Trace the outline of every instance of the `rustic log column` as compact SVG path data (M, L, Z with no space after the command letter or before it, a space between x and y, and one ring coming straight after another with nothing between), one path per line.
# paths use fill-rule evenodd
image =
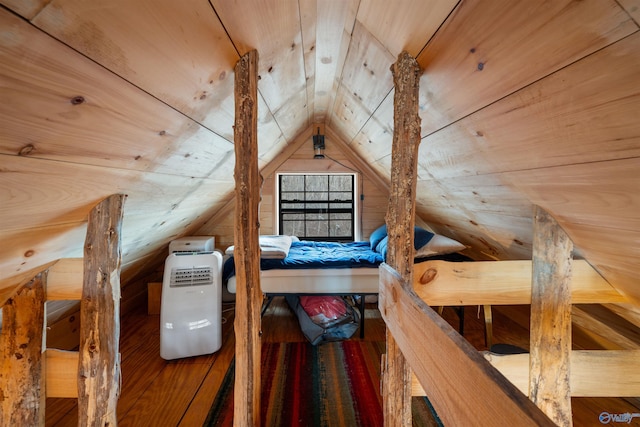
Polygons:
M121 230L124 202L126 195L117 194L108 197L98 204L89 214L84 252L84 279L81 303L81 317L78 375L78 422L80 426L117 426L116 407L119 391L120 375L119 350L120 325L119 321L121 252Z
M46 273L41 273L27 284L23 286L6 303L2 308L2 327L0 335L0 426L43 426L45 421L44 365L42 359L45 295L43 282L46 281Z
M417 61L406 52L402 52L391 69L394 79L395 90L394 101L394 133L393 137L390 198L386 215L386 221L389 241L386 261L402 278L406 283L413 284L413 258L416 188L417 157L420 140L419 91L420 70ZM388 426L412 425L411 408L411 369L391 333L387 328L386 355L383 370L384 423Z
M235 113L234 136L236 163L234 172L236 187L234 259L236 274L236 313L235 318L236 352L234 400L234 426L258 426L260 422L260 358L261 354L260 335L261 322L260 313L262 298L260 278L259 226L260 178L258 167L257 126L257 75L258 53L254 50L242 56L235 67Z
M572 426L570 390L571 320L571 296L572 254L573 244L566 234L551 216L541 208L536 207L534 214L532 293L530 329L530 364L529 397L553 421L560 426Z

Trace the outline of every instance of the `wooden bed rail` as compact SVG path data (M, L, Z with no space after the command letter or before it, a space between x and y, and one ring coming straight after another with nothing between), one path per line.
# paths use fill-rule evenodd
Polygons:
M0 337L0 425L18 425L43 426L45 422L45 397L69 397L78 399L78 425L117 425L115 409L119 392L120 369L119 364L119 316L121 252L120 235L125 195L112 195L101 202L90 211L83 259L63 259L50 264L32 280L18 286L2 307L3 322ZM81 299L81 319L79 351L43 350L46 340L45 304L47 300L68 300Z
M531 305L532 288L531 283L533 264L531 260L515 261L448 262L444 261L432 261L414 264L413 290L420 299L431 306L472 305ZM571 397L632 397L640 394L640 372L637 368L637 362L640 358L640 350L596 350L592 351L571 351ZM572 304L615 303L628 302L627 298L618 292L584 260L575 260L573 264L570 290ZM485 352L483 356L521 391L528 396L530 374L529 365L529 354L503 355ZM426 393L414 375L412 381L412 395L423 397Z
M443 319L413 292L411 285L403 282L400 276L387 263L380 266L380 279L381 289L379 305L385 323L429 398L444 425L509 425L530 426L555 425L542 411L503 376L474 348Z
M414 292L430 306L489 305L531 305L532 260L521 261L489 261L467 262L426 261L414 265L413 276ZM617 303L628 302L628 299L614 288L603 278L584 260L575 260L572 265L571 290L571 300L573 304L606 303Z

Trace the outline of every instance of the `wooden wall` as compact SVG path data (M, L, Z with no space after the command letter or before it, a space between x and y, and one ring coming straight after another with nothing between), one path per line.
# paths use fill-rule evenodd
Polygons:
M379 184L379 178L371 176L371 172L362 172L349 158L343 150L350 150L344 143L340 141L334 136L325 135L326 159L313 159L314 154L311 134L317 132L317 128L312 126L301 138L298 149L280 164L274 172L265 175L262 190L262 200L260 206L260 234L274 234L277 226L277 217L275 217L275 205L276 201L275 188L276 173L285 172L317 172L321 173L342 172L358 172L359 187L356 194L361 194L365 198L360 202L361 234L360 239L366 240L373 230L384 223L388 200L388 191L385 186ZM206 225L200 229L197 233L216 236L216 246L220 249L224 249L233 244L234 218L233 202L227 206L224 215L219 214L215 215L219 220L208 221Z

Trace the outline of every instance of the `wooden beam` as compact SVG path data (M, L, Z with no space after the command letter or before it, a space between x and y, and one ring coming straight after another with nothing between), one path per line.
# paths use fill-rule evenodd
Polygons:
M81 318L78 375L78 415L79 425L106 426L117 425L116 406L119 393L120 373L120 358L119 349L120 327L119 321L121 253L121 230L123 214L123 207L126 195L118 194L109 196L92 209L89 214L84 251L84 282L81 303Z
M424 301L433 306L474 305L531 305L531 294L532 260L514 261L449 262L443 261L429 261L414 265L414 290ZM571 279L571 299L573 303L593 303L626 302L626 297L621 294L604 279L584 260L575 260L573 264L573 273Z
M486 361L478 351L414 293L410 285L387 265L380 266L381 286L381 312L387 325L433 405L444 426L490 425L501 426L550 426L555 425L533 403Z
M588 305L574 305L572 308L572 321L583 328L605 338L609 341L614 343L622 349L640 349L640 331L637 326L603 306L599 305Z
M640 396L640 350L573 350L570 355L570 385L572 397L631 397ZM523 393L527 394L529 386L529 354L504 355L487 352L483 356Z
M83 274L84 262L82 258L67 258L56 261L49 269L46 293L46 297L47 301L58 300L80 300L82 296L83 280Z
M387 262L390 267L399 273L401 278L408 283L412 283L413 267L413 255L417 169L417 159L420 140L420 119L418 115L419 101L419 86L420 70L416 60L405 51L401 53L391 68L395 84L394 107L394 129L392 155L390 199L387 210L386 221L389 241L388 245ZM384 424L392 426L410 426L412 422L411 407L411 391L410 387L411 369L394 338L394 334L387 328L385 365L382 369L383 410ZM399 309L389 303L381 292L380 307L395 310Z
M46 397L69 398L78 398L78 376L79 354L77 351L66 351L55 349L47 349L45 353L46 375Z
M531 293L530 360L529 395L531 400L551 418L558 426L572 426L570 375L571 331L571 293L570 289L573 245L571 241L552 216L537 206L534 213L533 262L532 289Z
M43 342L44 314L44 289L46 281L46 273L40 273L31 281L19 289L2 307L2 327L0 331L0 426L31 426L44 425L45 396L43 390L44 378L41 354Z
M24 286L32 281L35 276L47 269L57 261L53 261L40 265L36 268L28 269L12 277L4 279L0 279L0 308ZM3 240L3 244L11 244L10 241Z
M244 426L256 426L260 424L260 359L261 354L260 331L260 310L262 299L260 284L259 233L259 210L261 179L258 169L257 112L257 95L258 51L252 50L241 57L235 68L235 103L236 109L234 130L235 152L236 159L235 170L236 191L234 256L236 275L236 314L235 318L236 354L234 398L234 424Z

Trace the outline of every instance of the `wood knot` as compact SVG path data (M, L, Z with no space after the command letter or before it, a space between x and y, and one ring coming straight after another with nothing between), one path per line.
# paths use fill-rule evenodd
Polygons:
M419 280L419 283L425 285L429 283L435 279L437 275L437 270L433 268L428 268L422 275Z
M79 105L85 102L85 98L82 96L76 96L72 98L71 99L70 101L72 105Z
M28 155L35 149L34 145L30 144L29 144L25 146L18 152L19 156L26 156Z

